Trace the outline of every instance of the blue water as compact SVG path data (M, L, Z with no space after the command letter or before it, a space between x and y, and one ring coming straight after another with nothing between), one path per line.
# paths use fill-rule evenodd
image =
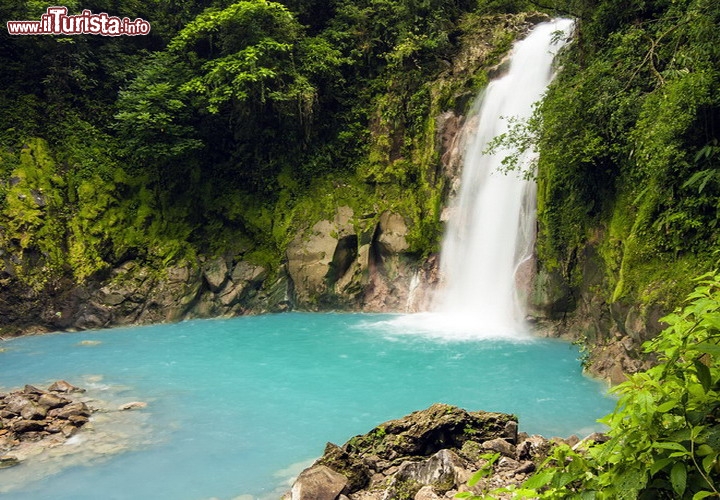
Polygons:
M441 401L471 410L502 411L519 415L521 431L552 436L582 435L601 428L596 419L609 412L615 403L604 395L605 386L582 375L576 347L560 341L539 339L520 341L503 340L451 341L419 335L396 335L385 326L386 315L292 313L230 319L193 321L179 324L27 337L0 343L0 387L15 388L29 382L42 387L59 378L90 388L92 396L116 404L136 400L149 402L147 408L133 412L141 421L133 423L126 452L101 454L46 476L26 465L0 471L3 499L181 499L279 498L289 477L322 453L327 440L339 444L384 422Z

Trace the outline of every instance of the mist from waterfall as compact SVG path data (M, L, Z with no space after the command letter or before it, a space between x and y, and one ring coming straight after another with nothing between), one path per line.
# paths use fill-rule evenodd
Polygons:
M508 131L511 120L527 120L533 112L533 104L541 99L553 75L553 59L559 48L568 38L573 25L572 20L557 20L537 25L527 37L514 45L508 72L501 78L491 81L477 103L477 131L465 154L459 194L453 204L441 254L441 272L443 284L436 298L434 309L442 314L443 321L454 329L479 329L499 336L512 335L522 328L523 311L517 299L515 277L518 266L532 256L535 230L535 182L524 179L520 171L502 172L502 162L512 151L500 148L490 154L485 153L492 139ZM529 151L520 161L521 166L529 166L534 159Z

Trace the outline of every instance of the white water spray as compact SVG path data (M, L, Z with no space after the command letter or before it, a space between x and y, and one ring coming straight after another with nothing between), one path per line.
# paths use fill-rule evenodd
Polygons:
M535 230L535 183L522 178L522 174L517 172L501 173L502 160L513 151L500 149L491 154L483 154L492 139L509 130L508 118L524 121L532 115L534 103L541 99L552 78L554 56L570 34L574 22L564 19L540 24L524 39L515 44L511 57L509 71L501 78L491 81L476 105L479 125L475 136L465 153L460 192L455 202L442 247L441 260L442 288L438 291L432 313L403 317L392 322L395 330L420 331L444 338L525 337L522 308L516 298L515 276L518 265L531 257ZM534 161L529 151L520 161L521 166Z

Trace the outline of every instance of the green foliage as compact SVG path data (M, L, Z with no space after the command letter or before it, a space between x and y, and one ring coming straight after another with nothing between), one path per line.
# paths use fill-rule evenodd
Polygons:
M612 389L619 398L614 412L600 420L608 426L609 441L574 451L565 445L557 446L545 464L519 488L509 489L517 498L582 498L605 499L667 498L698 499L720 496L720 348L720 273L710 273L699 278L695 289L688 297L685 305L662 320L669 325L657 338L644 344L645 352L657 359L657 364L649 370L629 376L628 380Z
M675 305L691 286L688 273L675 271L686 267L682 262L693 262L696 267L715 265L714 250L720 242L718 226L720 190L716 175L719 105L717 89L720 79L717 45L710 41L716 38L720 9L715 1L685 0L676 2L599 2L595 5L566 2L565 9L581 14L576 42L562 58L563 71L551 87L527 135L536 139L540 155L538 167L538 214L540 229L536 248L545 267L559 267L568 280L573 281L579 255L589 240L599 241L608 272L608 300L647 304L650 299ZM669 279L653 269L670 273Z
M61 193L65 183L59 174L46 142L40 139L29 139L21 150L18 163L8 180L9 185L5 190L4 202L0 214L0 226L4 228L0 233L0 246L13 256L17 272L25 274L29 283L38 288L57 275L63 263L63 244L64 228L62 222L64 200Z
M236 250L267 267L280 267L287 244L298 231L334 214L337 206L351 206L359 231L367 237L382 211L393 210L408 221L410 252L420 255L436 251L442 231L440 213L446 188L437 150L437 116L448 110L464 113L470 100L487 81L486 67L496 63L525 25L525 17L485 16L475 12L475 2L430 0L290 1L280 3L257 0L180 2L122 0L89 4L69 3L70 10L84 8L150 20L154 28L148 37L10 37L0 29L0 122L8 124L0 129L0 218L6 222L0 249L20 262L11 269L12 276L40 287L61 276L82 283L131 258L157 269L176 259L192 259L196 253L235 254ZM20 149L31 138L41 138L51 163L33 183L8 181L35 171L25 165ZM0 3L5 19L34 19L46 8L39 2ZM40 187L51 202L35 207L25 191ZM522 2L483 2L483 13L497 12ZM35 281L29 270L39 268Z

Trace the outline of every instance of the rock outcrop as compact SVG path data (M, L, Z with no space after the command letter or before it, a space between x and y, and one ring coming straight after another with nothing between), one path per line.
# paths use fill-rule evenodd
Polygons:
M290 309L289 293L290 283L283 270L273 276L265 267L247 261L241 256L202 258L195 264L181 263L160 271L146 267L133 260L126 261L110 271L102 278L92 279L80 286L68 281L55 284L52 290L37 291L16 281L8 280L0 298L0 336L11 336L27 333L41 333L50 331L95 329L121 325L162 323L197 318L284 311Z
M607 282L605 266L596 248L589 244L574 263L583 279L578 283L570 281L558 268L551 271L542 268L532 271L531 288L528 294L529 318L536 326L536 331L542 336L563 338L581 343L586 351L585 366L588 372L613 384L627 380L625 375L649 368L652 360L642 359L642 344L659 333L663 327L659 319L665 314L660 306L654 305L642 308L637 305L631 305L610 301L607 295L611 287Z
M364 435L354 437L341 447L328 442L323 456L297 478L291 490L284 496L284 500L302 500L313 498L332 500L388 500L401 499L430 500L453 497L457 492L470 490L477 494L496 488L513 484L519 485L536 469L536 465L546 457L553 445L545 438L518 433L518 425L515 416L500 413L470 412L446 404L435 404L429 408L383 424ZM490 473L471 489L466 485L469 478L480 468L488 468Z
M408 228L407 222L399 213L384 210L380 215L372 214L357 215L349 206L340 206L332 219L318 221L310 229L299 231L287 248L287 271L294 291L293 300L295 308L309 310L336 309L372 311L405 311L411 308L418 310L424 307L423 294L418 291L420 284L426 284L435 275L427 269L436 264L434 256L428 263L409 255Z
M25 442L37 442L52 438L52 445L58 445L58 439L63 440L72 436L89 421L93 410L82 402L73 400L71 394L85 392L64 381L54 382L46 391L27 384L23 389L0 395L0 454L10 453ZM11 455L0 456L0 468L5 468L19 464L19 460Z

